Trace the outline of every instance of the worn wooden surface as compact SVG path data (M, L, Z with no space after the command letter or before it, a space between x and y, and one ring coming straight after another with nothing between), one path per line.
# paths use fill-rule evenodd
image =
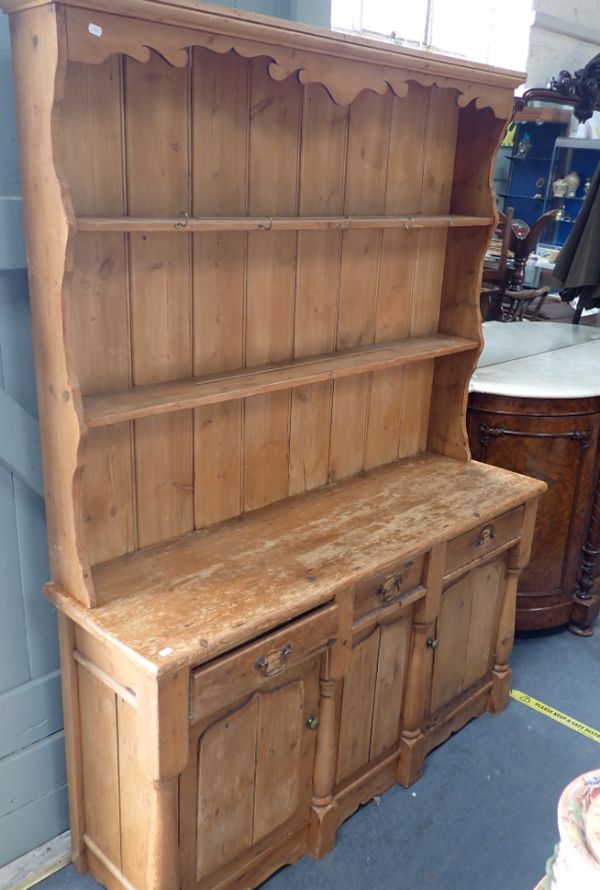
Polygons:
M85 626L136 652L163 673L180 664L204 661L332 598L337 591L368 577L390 561L391 554L424 551L437 542L496 516L500 504L507 510L542 491L544 484L476 463L461 463L430 454L398 463L247 516L189 535L157 548L151 548L95 567L95 582L101 606L90 612L80 609L60 588L51 585L47 591L54 602ZM432 492L436 494L433 514L431 504Z

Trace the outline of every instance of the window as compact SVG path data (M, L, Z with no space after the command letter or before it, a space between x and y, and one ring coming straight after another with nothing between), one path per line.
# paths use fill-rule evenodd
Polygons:
M386 37L400 44L415 45L506 68L525 70L532 17L532 0L417 0L405 0L399 3L388 0L332 0L332 27L339 30L354 31Z

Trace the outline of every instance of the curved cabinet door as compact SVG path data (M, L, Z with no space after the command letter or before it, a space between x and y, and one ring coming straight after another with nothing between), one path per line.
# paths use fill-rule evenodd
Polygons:
M597 473L597 453L600 425L600 399L558 399L516 398L479 393L470 395L468 419L469 438L474 459L541 479L549 486L540 499L531 559L519 578L516 630L531 630L558 626L570 621L575 585Z

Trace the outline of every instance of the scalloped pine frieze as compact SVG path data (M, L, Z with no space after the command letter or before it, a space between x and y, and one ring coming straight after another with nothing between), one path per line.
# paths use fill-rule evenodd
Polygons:
M478 108L490 107L498 118L508 117L512 106L511 90L489 84L475 83L438 74L365 62L324 53L217 34L206 31L180 27L71 7L67 7L66 14L69 61L101 65L112 54L123 54L142 62L149 61L151 51L155 51L174 67L184 67L188 62L190 48L198 46L222 54L234 50L241 56L248 58L263 56L271 59L269 75L278 82L296 74L302 84L321 83L338 105L349 105L362 90L369 90L382 95L390 88L400 99L408 94L408 82L413 81L427 87L432 85L458 91L457 104L462 108L475 99Z

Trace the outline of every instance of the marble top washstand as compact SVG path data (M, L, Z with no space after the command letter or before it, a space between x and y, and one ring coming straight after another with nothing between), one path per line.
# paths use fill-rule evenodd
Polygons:
M483 324L485 345L471 381L468 415L469 439L473 458L544 479L549 489L540 502L531 562L521 577L518 588L516 622L518 630L537 630L567 623L573 631L587 636L600 609L600 597L594 593L596 554L600 549L600 483L597 470L600 433L600 328L545 322L502 323L494 321Z
M471 392L530 398L582 398L600 396L600 328L587 327L583 328L569 324L534 322L506 323L491 321L483 324L484 348L470 385Z

